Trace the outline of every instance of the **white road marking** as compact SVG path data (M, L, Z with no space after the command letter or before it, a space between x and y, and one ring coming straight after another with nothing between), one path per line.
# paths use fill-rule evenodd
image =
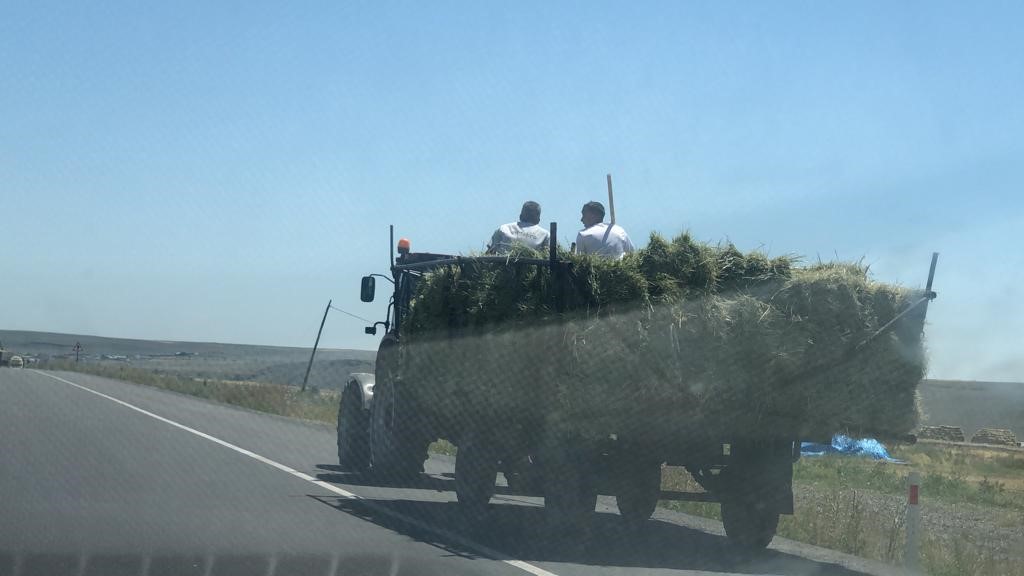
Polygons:
M488 557L537 576L558 576L556 574L529 563L511 558L500 552L471 541L442 528L432 526L412 517L376 505L371 501L327 482L319 480L307 474L238 446L116 398L54 375L37 370L32 370L37 373L106 399L120 405L205 439L320 487L347 499L360 501L380 512L427 531L435 533L483 556Z

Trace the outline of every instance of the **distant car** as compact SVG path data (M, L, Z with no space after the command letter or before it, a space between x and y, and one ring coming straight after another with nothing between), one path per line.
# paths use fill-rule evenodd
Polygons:
M12 356L10 360L10 367L15 368L23 368L24 364L23 359L19 356Z

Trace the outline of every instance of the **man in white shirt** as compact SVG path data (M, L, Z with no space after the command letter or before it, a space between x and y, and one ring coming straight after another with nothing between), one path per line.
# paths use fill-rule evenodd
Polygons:
M634 248L625 230L617 225L610 225L603 222L605 214L604 206L600 202L590 201L583 206L581 221L585 228L578 233L576 241L577 251L584 254L593 254L607 258L617 260L623 258L625 254L633 252Z
M540 205L533 201L526 201L522 207L519 221L501 225L494 233L487 251L488 254L506 254L511 251L513 245L520 244L539 251L545 251L548 246L548 231L539 225L541 210Z

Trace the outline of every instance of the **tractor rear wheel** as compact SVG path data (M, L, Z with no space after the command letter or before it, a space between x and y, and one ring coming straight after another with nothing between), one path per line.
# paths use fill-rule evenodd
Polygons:
M471 434L458 446L455 465L455 488L459 507L471 521L478 521L486 516L489 501L494 494L498 467L498 460L493 449L489 446L482 436Z
M620 514L626 523L633 528L639 528L651 517L656 507L661 494L661 463L650 461L636 461L629 458L616 473L616 503Z
M412 427L409 416L403 409L398 396L393 375L390 369L386 368L379 374L374 387L374 395L371 407L370 438L372 470L374 474L387 481L408 480L422 472L429 442L424 440Z
M595 511L597 499L597 489L594 478L593 462L587 457L588 451L584 445L578 445L570 440L553 440L549 441L542 452L541 461L543 467L543 475L546 516L550 527L562 534L586 530L588 521Z

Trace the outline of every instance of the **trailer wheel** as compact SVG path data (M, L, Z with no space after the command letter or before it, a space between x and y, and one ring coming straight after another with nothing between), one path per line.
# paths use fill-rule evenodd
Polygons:
M624 467L617 472L616 502L619 512L627 524L637 529L650 518L656 508L661 492L661 462L626 462Z
M594 482L594 472L586 455L587 449L567 442L549 444L544 451L541 461L544 467L543 478L546 515L549 525L556 533L563 534L586 529L588 519L594 513L597 500L597 488Z
M455 487L458 504L466 516L475 521L485 517L489 501L495 492L498 463L494 453L479 436L470 435L459 445L455 465Z
M372 472L387 481L407 479L414 477L423 470L423 463L427 457L426 448L430 441L421 441L411 429L408 414L403 413L396 394L392 372L386 367L383 374L379 375L374 386L374 398L371 405L370 440Z
M546 515L550 524L562 533L578 530L585 526L589 518L595 511L597 500L597 491L589 482L573 481L564 478L560 480L550 480L545 483L545 503Z
M369 411L363 408L357 383L351 383L344 389L339 405L337 429L337 444L339 463L343 469L353 472L365 472L370 466L370 416Z
M722 502L721 509L722 521L727 535L730 541L742 548L749 549L762 549L768 546L776 534L780 513L768 509L755 503L741 500L727 500Z

